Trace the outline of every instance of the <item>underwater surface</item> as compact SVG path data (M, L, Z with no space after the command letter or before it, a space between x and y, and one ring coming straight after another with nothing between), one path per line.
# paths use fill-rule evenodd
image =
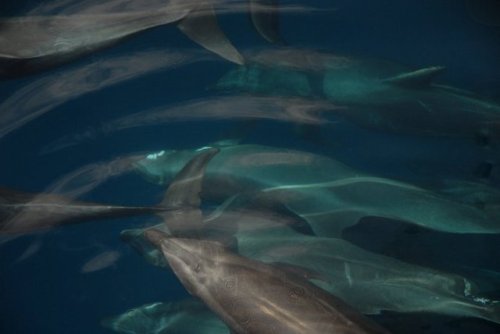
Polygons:
M8 333L294 333L382 333L500 333L500 3L494 0L280 0L3 0L0 5L0 333Z

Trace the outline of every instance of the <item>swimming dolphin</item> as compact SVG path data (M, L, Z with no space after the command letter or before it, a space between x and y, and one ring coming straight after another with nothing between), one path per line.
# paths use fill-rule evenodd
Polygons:
M206 149L198 152L184 167L179 173L178 176L166 191L165 198L158 206L150 207L134 207L110 205L77 201L64 196L50 193L44 194L30 194L0 187L0 233L27 233L41 230L56 226L82 222L97 219L105 219L148 214L155 214L169 217L174 222L173 216L178 208L176 198L188 192L197 190L193 187L182 188L185 184L189 185L217 151L217 149ZM189 210L185 206L183 210Z
M177 23L180 30L190 38L207 49L235 63L242 64L244 59L227 38L218 25L213 6L218 1L169 0L162 8L119 12L58 15L28 16L23 17L5 18L0 21L0 75L6 77L34 72L63 63L111 45L129 36L154 27L171 23Z
M389 333L368 318L364 317L344 302L308 281L293 271L288 271L232 253L217 242L197 239L163 238L161 242L161 249L174 272L189 292L200 299L227 324L233 334L259 333ZM150 230L149 235L156 233Z
M101 322L102 326L120 333L129 334L153 334L166 333L189 334L197 334L201 332L208 334L230 334L229 330L225 324L220 320L202 303L193 299L194 300L184 300L179 302L159 303L152 303L131 309L121 315L104 318Z
M500 105L478 95L452 87L433 83L434 79L444 71L444 67L436 66L417 69L411 69L391 62L343 56L305 50L289 49L278 49L252 53L246 56L247 64L229 72L220 79L218 86L221 90L241 91L259 94L310 97L327 99L337 105L346 107L335 110L339 116L367 128L396 133L432 136L444 136L472 138L482 145L487 146L493 138L500 138Z
M403 313L423 312L480 318L500 324L500 303L483 297L473 282L466 277L408 263L382 255L370 252L341 239L310 236L299 233L288 227L293 224L284 224L271 215L261 215L256 211L240 211L225 207L217 215L204 218L204 225L216 227L215 232L217 236L233 233L234 241L227 244L243 256L268 263L300 273L316 284L340 298L364 314L378 314L385 310ZM121 238L128 243L151 264L165 268L169 266L162 254L145 236L146 232L161 226L155 226L150 228L121 231ZM201 237L214 238L207 227Z
M82 132L69 134L58 139L42 149L43 153L51 153L55 151L79 144L85 141L93 141L102 136L107 136L119 131L140 127L155 126L177 122L235 120L270 120L298 124L322 125L329 122L328 118L321 114L327 104L330 109L335 107L331 104L317 101L295 98L267 97L255 97L244 95L219 96L193 100L170 106L155 108L120 117L104 123L97 127L91 127ZM0 116L0 137L2 133ZM4 109L0 103L0 112ZM7 107L12 103L6 103Z
M207 168L201 195L206 200L223 202L238 193L239 199L267 207L282 206L308 221L313 231L320 236L339 237L344 229L358 223L361 218L371 216L403 221L436 230L453 233L500 233L500 211L497 203L487 201L481 206L458 200L455 196L443 194L430 189L386 178L375 177L355 170L338 161L319 155L300 151L255 145L229 145L220 147L220 152ZM193 156L194 151L185 150L179 151L165 150L137 162L137 170L153 182L161 184L170 180L184 163Z
M0 103L0 138L34 120L64 103L82 96L91 92L102 90L108 87L152 73L206 59L206 55L196 51L178 50L173 52L165 51L150 51L138 52L94 61L50 74L29 82Z

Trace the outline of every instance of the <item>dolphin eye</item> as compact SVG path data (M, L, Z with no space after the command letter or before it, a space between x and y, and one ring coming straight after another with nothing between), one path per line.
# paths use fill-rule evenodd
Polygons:
M195 273L196 272L199 272L201 269L201 264L199 263L197 263L194 268Z

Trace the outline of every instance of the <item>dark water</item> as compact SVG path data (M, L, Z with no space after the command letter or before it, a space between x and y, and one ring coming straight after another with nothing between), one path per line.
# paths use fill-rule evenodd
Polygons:
M154 28L128 38L113 46L40 72L0 81L0 119L3 129L0 138L0 185L29 192L49 191L58 180L80 168L137 153L146 154L168 149L192 149L229 139L244 143L310 152L332 158L364 173L430 188L445 180L469 181L500 192L500 148L494 139L478 137L423 136L370 129L333 115L333 123L307 125L266 119L245 120L232 117L233 110L208 119L185 120L198 112L188 107L178 112L175 120L149 121L142 127L137 119L121 131L109 123L119 118L155 108L165 109L242 93L216 90L217 80L238 66L209 53L188 39L172 23ZM53 228L48 231L19 236L12 240L0 239L0 333L111 333L99 325L101 319L147 303L176 301L189 296L172 272L151 266L118 237L121 230L159 222L156 217L132 217ZM283 42L276 45L265 42L254 30L246 10L218 16L221 28L239 51L270 50L287 47L346 55L350 57L383 59L415 69L442 65L447 69L436 78L437 82L473 92L490 101L500 100L500 28L476 13L463 1L451 0L310 1L288 2L305 8L280 13L280 31ZM496 234L450 233L417 227L405 222L368 217L345 231L342 238L364 249L409 263L462 275L483 285L489 299L500 300L500 236ZM500 333L500 325L483 319L428 312L385 312L371 317L394 333ZM154 205L161 200L165 187L148 182L135 172L111 177L104 171L102 183L78 195L81 200L128 205ZM42 3L46 5L57 1L5 1L0 2L0 12L4 17L25 15ZM117 59L130 76L118 74L106 66ZM20 119L21 112L28 114L40 112L40 116L6 129ZM88 269L88 262L103 253L108 256L99 266ZM84 178L66 188L75 189L89 182ZM93 70L85 79L77 79L84 68ZM500 225L500 214L491 217Z

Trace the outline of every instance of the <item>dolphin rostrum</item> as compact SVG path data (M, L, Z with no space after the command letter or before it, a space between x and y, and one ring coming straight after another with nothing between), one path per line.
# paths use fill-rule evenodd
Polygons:
M299 274L243 257L227 250L219 242L194 239L170 238L161 238L162 232L151 230L145 233L153 239L160 240L162 252L177 276L191 294L203 300L208 307L222 319L234 334L309 333L389 333L376 323L360 314L341 300L311 283Z
M216 153L218 149L205 149L196 154L179 173L177 177L167 190L165 197L158 206L148 207L136 207L109 205L76 201L64 196L50 193L43 194L31 194L0 187L0 233L27 233L45 229L55 226L82 222L95 219L105 219L136 215L153 214L166 215L174 221L175 213L177 206L176 197L183 196L185 189L189 192L196 192L196 188L182 186L191 183L198 174Z

